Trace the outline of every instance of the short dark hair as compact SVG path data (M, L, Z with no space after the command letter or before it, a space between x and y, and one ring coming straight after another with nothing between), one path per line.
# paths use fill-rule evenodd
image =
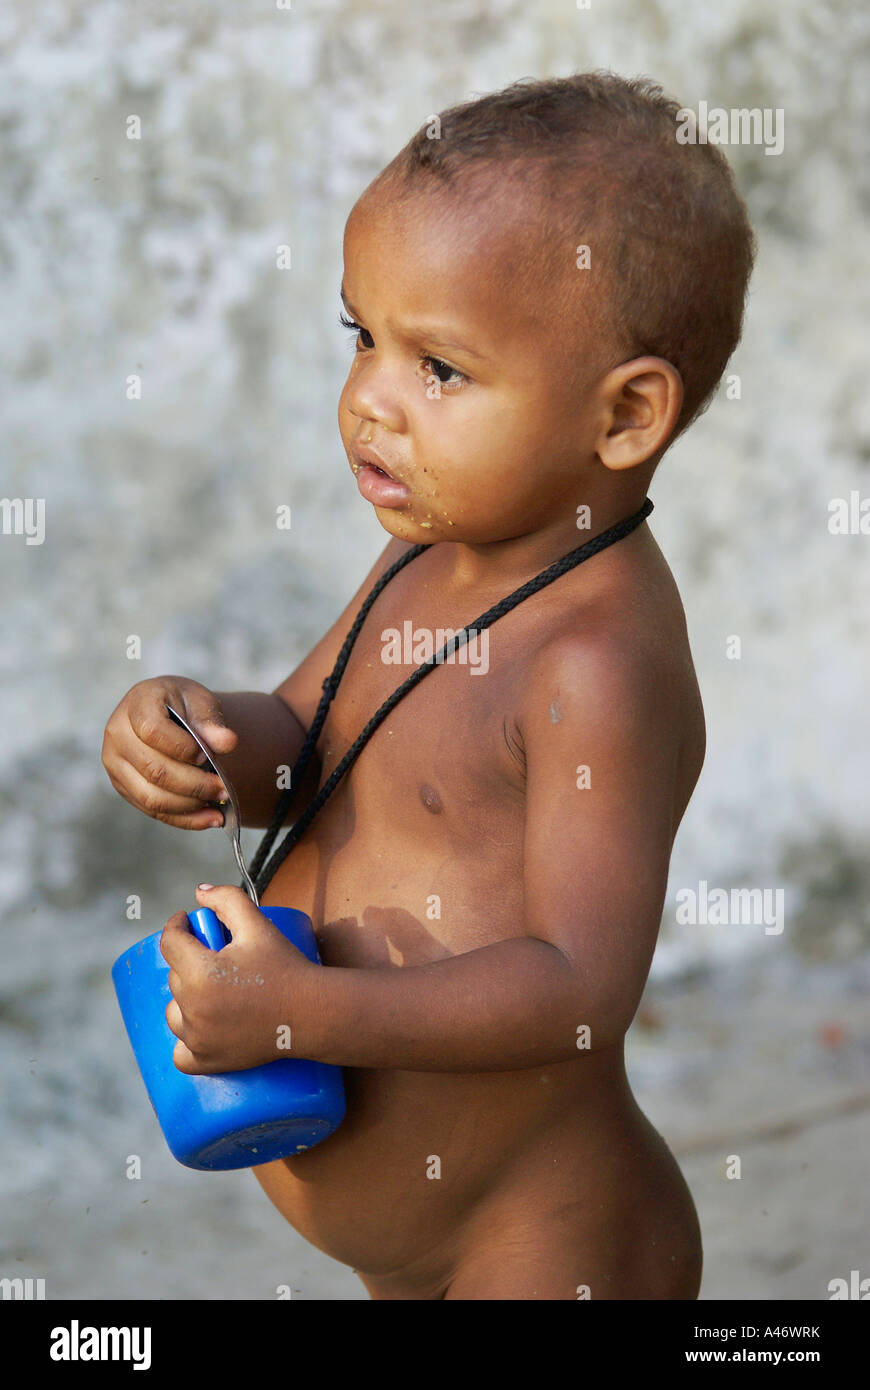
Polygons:
M436 139L431 117L383 172L388 178L398 175L417 189L427 175L448 186L486 165L529 177L545 195L557 229L590 245L593 267L604 265L605 321L625 357L650 354L668 359L683 377L684 401L674 434L681 432L708 404L741 334L746 293L755 253L755 239L728 161L713 143L677 143L680 105L648 78L627 79L611 72L592 72L544 80L522 79L501 90L442 111Z

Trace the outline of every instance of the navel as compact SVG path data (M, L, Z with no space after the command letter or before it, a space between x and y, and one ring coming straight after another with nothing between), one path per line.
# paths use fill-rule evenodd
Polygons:
M423 783L420 788L419 793L420 799L424 807L434 814L441 814L443 811L443 804L439 795L435 788L427 783Z

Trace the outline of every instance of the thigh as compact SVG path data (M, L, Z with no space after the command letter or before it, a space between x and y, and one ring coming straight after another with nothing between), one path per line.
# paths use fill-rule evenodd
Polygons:
M459 1270L443 1295L444 1300L468 1300L573 1301L586 1293L581 1280L576 1282L579 1263L566 1257L560 1252L541 1249L533 1252L505 1251L489 1251L476 1254Z

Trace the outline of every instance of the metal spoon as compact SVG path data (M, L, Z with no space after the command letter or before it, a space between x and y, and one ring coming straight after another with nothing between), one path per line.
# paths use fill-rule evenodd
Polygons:
M248 872L242 853L240 836L241 822L239 803L231 782L219 762L216 756L189 724L173 709L167 703L166 708L170 717L190 734L206 758L205 768L219 776L227 792L228 800L218 803L224 817L223 828L230 837L236 861L244 881L244 886L255 906L259 907L257 892Z

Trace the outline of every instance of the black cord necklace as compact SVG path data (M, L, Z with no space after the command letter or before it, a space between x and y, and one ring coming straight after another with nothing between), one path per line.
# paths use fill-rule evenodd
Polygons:
M635 514L617 523L552 564L451 637L440 650L416 669L377 710L306 809L293 823L283 841L267 863L266 857L283 824L302 776L314 752L323 724L368 611L383 589L402 568L431 546L421 544L413 546L379 578L366 598L344 642L332 673L323 681L323 692L316 714L291 773L290 786L282 792L272 820L251 862L249 871L260 899L274 875L358 756L371 736L400 700L438 665L467 642L471 635L487 628L526 599L584 561L631 533L653 510L653 502L648 497Z

